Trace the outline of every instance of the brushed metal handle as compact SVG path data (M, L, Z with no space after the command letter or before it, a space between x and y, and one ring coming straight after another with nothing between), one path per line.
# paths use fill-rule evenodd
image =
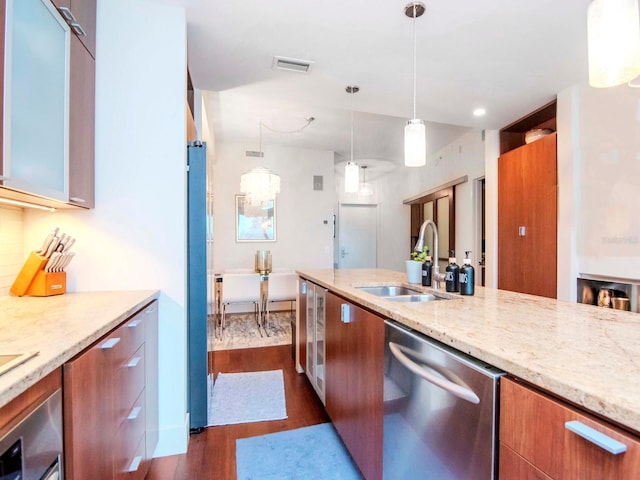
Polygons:
M129 473L136 472L138 469L140 465L142 458L142 456L136 456L132 461L129 467L128 471Z
M473 404L479 404L480 400L476 393L472 390L460 378L447 368L433 363L427 358L421 355L417 352L405 346L400 345L393 342L388 342L389 348L396 359L409 370L426 381L456 396ZM440 374L441 376L434 375L425 369L424 366L428 367ZM411 360L407 355L411 355L423 364L423 366Z
M117 337L106 340L100 347L102 349L109 349L113 348L116 344L120 342L120 338Z
M66 7L59 7L58 9L68 23L77 23L77 21L70 8Z
M305 282L304 281L301 285L301 292L302 294L306 294L307 292L307 283Z
M73 202L80 203L86 203L86 200L82 198L73 196L75 197L69 197L69 200Z
M627 446L624 444L590 427L576 420L574 421L565 422L565 428L586 440L614 455L618 455L627 451Z
M154 313L157 309L157 307L151 307L144 311L145 314L149 314Z
M142 321L143 320L139 318L132 321L128 324L127 325L128 328L136 328Z
M142 407L141 406L137 406L133 408L127 418L129 420L133 420L137 419L142 409Z
M135 357L131 359L131 360L126 366L129 368L133 368L137 366L141 359L141 357Z
M346 324L347 324L352 322L351 309L349 304L341 304L341 321Z
M73 29L77 36L82 36L82 37L86 36L86 33L82 27L79 23L71 23L70 26Z

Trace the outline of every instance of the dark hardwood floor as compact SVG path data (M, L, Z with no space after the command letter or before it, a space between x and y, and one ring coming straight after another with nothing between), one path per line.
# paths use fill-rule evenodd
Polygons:
M286 404L288 419L282 420L213 427L208 427L204 432L190 436L188 451L186 454L153 459L147 480L187 479L192 480L209 479L232 480L236 478L235 443L236 439L243 438L308 426L329 421L326 413L305 375L297 373L291 353L291 345L284 346L220 351L213 353L215 373L222 372L227 373L282 369L284 374Z

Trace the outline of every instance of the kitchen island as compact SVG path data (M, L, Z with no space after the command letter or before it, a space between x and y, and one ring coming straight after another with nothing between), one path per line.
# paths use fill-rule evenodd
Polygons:
M159 296L159 292L154 290L122 291L67 293L63 295L48 297L0 297L0 354L18 354L28 352L39 352L36 356L0 376L0 407L5 405L79 353Z
M637 435L640 431L640 366L638 359L640 348L640 314L590 306L477 286L474 297L442 293L454 298L427 302L399 303L361 291L356 287L383 285L403 285L429 292L433 289L406 283L405 273L376 269L341 270L298 270L300 276L326 288L332 292L383 317L392 319L461 351L495 366L512 375L624 427Z

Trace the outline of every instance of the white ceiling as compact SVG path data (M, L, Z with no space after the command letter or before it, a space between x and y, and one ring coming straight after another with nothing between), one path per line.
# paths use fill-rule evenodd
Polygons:
M194 87L212 93L204 95L218 140L252 142L257 151L259 121L279 130L292 130L302 126L310 115L317 119L301 133L280 135L265 131L263 144L278 143L337 151L339 161L349 156L350 110L354 110L354 157L402 162L402 126L412 115L412 20L403 14L407 0L159 0L186 6L188 29L188 63ZM586 40L586 11L589 0L426 0L426 13L416 21L417 41L418 117L435 124L427 124L428 151L434 152L470 128L499 129L553 99L556 93L569 86L587 81ZM314 61L310 73L304 74L271 69L274 55ZM475 107L486 107L487 115L479 120L471 116ZM362 90L353 96L345 92L346 85L357 84Z

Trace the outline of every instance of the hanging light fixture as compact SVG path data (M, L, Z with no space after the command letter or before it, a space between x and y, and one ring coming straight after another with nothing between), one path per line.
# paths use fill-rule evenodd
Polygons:
M425 5L421 2L414 2L409 4L405 8L405 15L413 19L413 118L407 122L404 132L404 156L405 166L414 167L422 166L426 164L426 133L424 121L417 118L416 111L416 18L422 16L425 10Z
M245 194L247 202L252 205L260 205L276 198L276 194L280 192L280 177L265 167L256 167L241 175L240 184L240 191ZM262 146L262 122L260 122L259 147L259 152L247 151L247 156L263 157Z
M353 144L353 101L351 106L350 139L351 143L350 152L350 159L345 167L345 193L357 193L359 189L359 168L353 157L354 157L353 153L354 149ZM358 92L360 87L351 85L345 88L346 92L350 94L354 94Z
M629 82L640 74L640 32L638 8L638 0L593 0L588 7L588 44L589 84L593 87L601 88L614 86Z
M358 192L360 196L372 196L373 194L373 189L371 185L372 184L366 183L366 172L367 166L363 165L361 168L363 172L363 182L360 184Z

